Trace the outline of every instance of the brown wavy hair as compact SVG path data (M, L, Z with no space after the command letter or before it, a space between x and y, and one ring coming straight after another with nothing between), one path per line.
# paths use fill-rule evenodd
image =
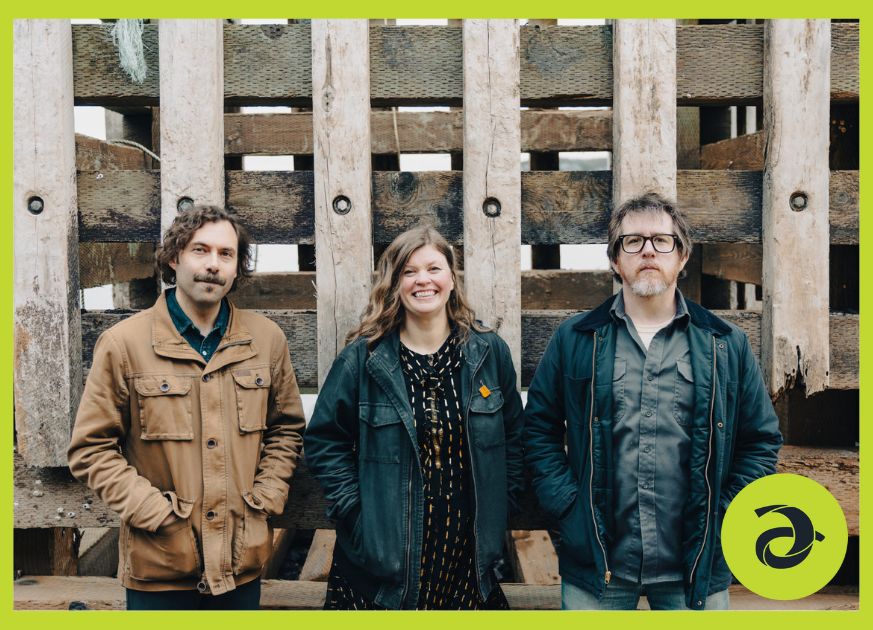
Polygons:
M488 330L476 321L474 312L467 302L458 273L456 259L450 245L443 236L430 225L425 224L410 229L397 236L382 254L377 265L374 284L370 294L369 301L358 327L347 335L346 344L360 337L366 338L369 349L374 347L377 342L392 331L400 327L404 320L405 312L399 293L400 275L412 254L423 246L431 245L446 258L455 284L446 305L448 319L451 325L456 328L461 341L465 341L471 330L481 331Z
M219 206L201 205L179 213L165 233L162 243L155 251L155 267L164 283L171 285L176 284L176 274L169 263L178 261L179 256L190 242L195 232L201 228L205 223L227 221L232 225L238 237L237 256L237 273L229 293L236 289L240 281L253 275L252 260L251 239L246 229L240 223L235 214Z

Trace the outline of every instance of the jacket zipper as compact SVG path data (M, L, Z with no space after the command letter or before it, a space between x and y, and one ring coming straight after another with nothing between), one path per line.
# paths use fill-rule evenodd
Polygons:
M710 431L705 469L704 468L705 481L707 489L707 508L705 526L703 538L700 549L690 572L690 581L693 586L695 574L700 559L704 550L708 535L710 520L712 497L712 491L709 476L709 467L712 454L713 430L714 405L716 393L716 376L717 364L716 343L714 335L712 341L713 364L712 373L712 393L710 405L709 427Z
M410 565L411 549L412 523L413 519L412 514L411 505L407 512L407 536L405 558L406 575L403 593L401 596L401 605L402 607L409 589L410 577ZM409 469L407 495L411 504L412 498L412 476L414 471L413 466L413 462L411 459Z
M473 453L474 449L470 447L469 420L469 415L473 394L476 376L484 361L488 350L486 349L473 371L470 383L470 395L466 407L464 419L465 427L467 434L468 452L470 456L470 462L472 473L471 477L476 508L474 512L474 547L477 585L480 593L482 588L480 580L481 570L479 562L478 519L478 507L479 505L475 479L475 473L476 467Z
M591 388L590 393L591 399L589 421L589 442L590 464L589 493L589 498L594 528L594 534L602 553L605 568L604 581L607 586L611 579L611 572L608 567L607 555L603 544L600 538L595 515L593 499L593 482L594 470L593 461L594 457L593 442L593 420L594 414L595 392L596 361L597 341L598 335L595 330L593 337L592 368Z

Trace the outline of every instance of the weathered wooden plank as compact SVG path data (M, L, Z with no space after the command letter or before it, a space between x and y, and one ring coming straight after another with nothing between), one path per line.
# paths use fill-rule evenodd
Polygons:
M151 159L142 150L135 147L112 143L82 134L75 134L76 171L99 170L133 170L150 168Z
M69 578L46 576L28 577L14 581L14 610L68 610L73 604L96 610L123 610L125 606L125 590L115 578ZM800 600L785 601L769 600L753 594L740 585L731 585L730 590L731 610L856 610L859 606L859 595L857 587L828 586L815 594ZM320 610L323 606L326 593L326 582L266 580L262 582L261 608L276 610ZM560 585L537 585L502 583L502 587L512 610L556 610L560 608ZM643 598L639 607L646 610L647 604Z
M520 94L523 106L608 105L612 99L612 31L610 26L523 26L520 30ZM434 103L459 106L462 100L461 29L456 26L370 26L372 98L376 106ZM310 107L312 97L310 31L308 25L224 25L225 95L229 104L277 104ZM757 104L763 95L763 25L732 24L679 27L677 34L677 102L682 105ZM156 105L158 96L158 27L146 24L143 41L149 73L142 85L133 84L119 67L117 52L108 35L109 25L76 25L73 32L76 105ZM830 97L836 101L858 101L859 89L859 24L832 23L832 36Z
M79 271L81 288L86 288L131 281L130 280L152 277L155 271L155 246L150 243L103 243L85 242L79 244Z
M763 170L764 166L764 151L766 138L763 130L718 142L706 144L700 147L700 165L702 169Z
M510 554L514 566L516 578L520 583L542 585L557 584L561 583L558 567L558 558L547 530L511 530L511 539Z
M610 172L540 172L521 173L522 198L521 243L530 244L605 243L612 181ZM132 171L104 172L85 171L78 174L80 241L154 242L158 240L160 207L159 171ZM452 244L463 243L462 199L463 185L461 172L373 172L372 177L373 242L386 245L401 232L427 217ZM227 202L249 228L258 243L314 243L313 172L250 172L232 171L226 174ZM762 173L758 171L678 171L678 200L691 219L696 242L760 242ZM832 244L857 244L859 219L858 171L833 171L830 182L830 239Z
M707 244L702 246L702 272L723 279L759 285L761 284L762 255L762 247L757 244Z
M320 296L318 312L318 364L319 384L323 383L337 354L344 347L346 334L356 326L369 297L373 265L371 199L370 117L369 105L370 85L368 24L363 20L314 20L312 24L312 71L313 83L314 165L315 242L316 252L330 252L329 256L321 256L316 267L316 282Z
M676 20L622 19L615 22L613 28L613 71L614 75L613 128L613 206L618 207L628 200L648 192L655 192L675 200L677 189L676 162L677 158L676 135L677 110L676 99Z
M552 309L567 310L579 310L593 308L609 296L612 290L611 272L601 271L542 270L527 270L521 272L521 301L523 309L536 310ZM255 274L238 288L231 296L235 305L244 308L277 309L316 309L315 272L271 272Z
M74 480L66 468L33 468L22 465L20 457L16 455L14 474L14 516L16 528L85 527L117 527L119 523L117 515L106 507L87 487ZM850 536L859 534L859 456L857 451L784 446L780 452L779 471L801 474L817 481L829 489L840 503L846 516ZM333 524L324 516L327 505L319 485L309 472L304 463L295 471L292 490L284 514L270 519L274 527L320 529L333 529ZM509 520L510 529L546 529L554 525L538 506L532 487L528 483L523 494L521 513Z
M446 112L423 112L371 111L371 152L378 155L402 153L443 153L463 150L463 114L461 110ZM607 151L612 149L612 112L603 110L523 110L521 114L521 151ZM225 114L225 155L309 155L313 152L312 114L308 112L270 114Z
M224 111L223 20L163 19L159 25L160 55L160 80L161 234L167 230L178 213L194 205L224 205Z
M829 266L821 263L829 257L829 175L828 164L830 56L831 37L830 26L827 20L770 20L765 31L765 80L764 119L767 141L762 192L763 293L762 346L762 369L771 395L775 396L785 389L802 384L809 395L827 388L829 377Z
M335 530L329 529L317 529L314 534L313 539L303 566L300 571L299 580L306 581L326 582L332 565L336 536Z
M464 103L464 156L463 187L465 274L464 280L468 297L478 317L502 336L511 350L516 371L520 379L521 329L520 267L521 215L521 183L518 165L520 150L519 79L519 36L517 20L482 20L466 19L463 26Z
M69 20L18 20L14 22L14 196L13 205L14 253L14 368L13 379L17 448L29 464L45 466L66 465L66 449L82 386L79 302L77 203L73 103L71 26Z

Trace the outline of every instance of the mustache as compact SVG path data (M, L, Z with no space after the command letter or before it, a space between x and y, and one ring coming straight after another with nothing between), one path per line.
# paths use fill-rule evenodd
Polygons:
M226 280L222 278L216 274L194 274L194 280L200 282L205 282L215 284L222 287L226 285Z

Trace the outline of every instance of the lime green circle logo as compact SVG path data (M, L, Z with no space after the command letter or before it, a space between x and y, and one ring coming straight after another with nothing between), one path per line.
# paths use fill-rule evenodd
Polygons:
M777 600L793 600L811 595L827 584L841 566L847 548L848 532L845 517L834 496L817 482L802 476L790 474L777 474L758 479L739 492L729 506L722 525L721 539L724 556L731 571L743 585L760 596Z

